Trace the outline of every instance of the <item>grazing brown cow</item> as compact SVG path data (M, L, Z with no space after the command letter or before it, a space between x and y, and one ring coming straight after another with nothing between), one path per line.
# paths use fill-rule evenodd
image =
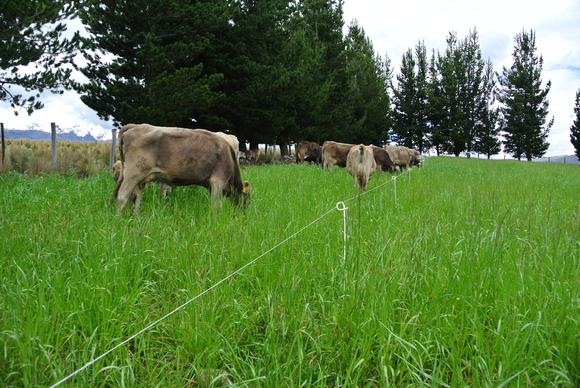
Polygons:
M393 155L395 165L402 170L406 169L414 165L418 165L421 163L421 159L419 151L403 146L386 146L385 148L389 153Z
M369 179L371 174L376 168L376 164L372 147L361 144L352 146L347 156L346 168L353 177L354 183L364 191L366 191Z
M346 167L347 157L350 150L354 145L352 144L342 143L331 141L324 141L322 148L322 160L323 168L327 169L337 165L341 167Z
M212 132L201 129L189 129L170 127L158 127L147 124L129 124L121 128L119 136L119 144L121 159L123 163L123 176L115 191L119 213L130 199L134 201L133 207L134 213L138 212L144 185L149 182L156 181L170 185L199 185L209 188L214 205L218 205L222 194L232 198L237 204L246 204L249 200L250 187L248 182L242 182L239 166L233 148L226 140Z
M373 151L374 158L376 163L377 169L381 171L381 173L384 171L395 172L395 164L388 152L383 148L372 145L371 147Z
M321 147L318 143L309 141L299 141L296 146L296 163L300 163L306 161L315 163L320 164L322 159L322 151Z

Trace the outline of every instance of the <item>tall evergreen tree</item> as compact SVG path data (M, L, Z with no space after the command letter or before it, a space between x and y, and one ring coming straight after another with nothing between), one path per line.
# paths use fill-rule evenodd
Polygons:
M486 155L488 159L493 155L499 153L501 149L499 137L500 128L499 115L499 111L496 106L495 97L495 73L492 64L488 60L482 84L483 88L478 101L480 111L474 129L474 139L473 150Z
M427 148L428 148L430 143L428 135L429 131L428 124L429 117L428 96L428 64L426 48L424 42L421 41L417 43L415 50L415 56L417 65L416 82L416 92L415 96L416 114L413 134L412 135L414 147L415 145L421 153Z
M529 160L543 155L550 144L546 141L550 129L553 123L553 118L546 125L546 117L548 113L548 101L547 96L551 87L550 80L542 87L541 75L543 64L543 57L536 54L535 33L532 29L529 33L524 31L516 35L513 55L513 63L509 69L504 67L499 79L501 87L499 100L502 104L501 111L505 125L505 150L510 153L519 160L523 155Z
M408 49L402 56L400 72L396 77L397 81L397 85L393 87L393 102L394 108L393 112L394 122L394 130L400 143L405 146L409 147L413 147L413 136L418 115L417 96L416 64L412 49Z
M383 64L381 58L375 55L371 42L365 34L363 29L355 22L350 25L346 40L346 71L348 82L348 91L346 96L348 104L349 122L348 129L339 140L355 143L372 143L379 144L384 138L388 126L389 110L389 99L385 85Z
M290 35L284 46L284 62L290 74L289 88L283 92L291 105L294 118L292 136L293 140L305 139L320 142L329 138L334 138L339 131L334 121L338 109L337 105L343 99L332 98L339 93L344 93L342 82L345 78L344 71L344 45L342 39L342 6L340 2L321 0L291 2L291 16L288 27Z
M393 89L394 117L394 129L397 134L400 141L407 147L417 147L421 153L429 146L430 141L428 136L429 132L429 120L430 116L429 101L429 92L428 75L429 69L426 48L423 42L418 42L414 51L410 49L404 53L402 60L400 73L397 77L398 85Z
M456 145L456 150L463 148L469 157L473 150L476 139L476 130L485 119L489 118L488 113L489 98L491 90L487 92L484 78L485 62L482 58L477 31L473 29L460 44L459 49L459 62L456 69L459 80L459 102L462 115L462 119L459 126L460 132L458 137L463 144Z
M447 116L445 109L445 105L444 92L442 84L442 78L439 71L438 62L436 58L435 52L433 49L428 71L427 94L427 110L428 114L427 118L429 127L431 144L435 149L438 156L443 150L448 148L449 138L449 131L445 124Z
M54 93L61 93L71 86L70 76L72 69L66 65L71 64L81 41L78 32L68 39L63 36L66 30L65 20L74 16L76 12L76 2L71 0L36 0L32 1L4 0L0 9L0 101L5 101L11 104L15 114L18 114L18 108L24 107L29 114L43 106L39 94L46 89ZM26 66L26 72L19 71Z
M482 59L477 32L473 29L463 40L459 41L455 33L450 32L447 39L447 46L444 54L438 56L436 65L431 65L431 73L438 73L430 76L431 89L430 108L431 115L437 119L433 122L439 125L433 129L434 144L442 144L435 146L457 156L462 152L467 152L468 157L476 148L477 136L477 128L481 128L483 122L490 119L488 108L490 106L491 90L489 90L485 76L486 62Z
M574 110L575 118L572 125L570 129L571 132L570 137L571 142L574 147L576 156L580 159L580 88L576 93Z
M344 22L343 17L343 0L301 0L301 13L310 34L318 50L321 50L322 57L318 65L318 70L315 72L318 82L312 86L321 85L324 93L321 114L314 120L312 125L318 127L313 129L316 134L316 138L321 140L330 139L344 139L349 129L349 108L347 100L348 84L346 69L346 62L345 43L343 35Z
M464 149L464 143L462 139L461 123L463 122L463 113L459 100L460 78L459 74L460 72L461 59L459 45L456 34L450 32L447 38L447 46L444 53L438 55L437 64L437 68L440 78L439 84L440 90L442 113L441 128L442 140L442 151L446 152L450 152L458 156Z
M231 15L226 0L206 0L194 2L179 0L106 0L99 2L85 2L81 12L82 19L93 38L94 50L87 52L88 66L82 70L89 81L78 88L83 102L96 111L102 119L112 118L116 123L141 122L164 125L194 126L215 129L228 128L228 123L223 114L219 114L219 107L223 105L223 73L229 61L224 55L224 42L229 42L233 34Z
M232 19L235 34L231 37L234 44L229 54L230 68L226 74L227 93L226 108L233 127L242 142L248 141L253 149L260 143L271 144L277 142L283 137L289 137L285 131L292 125L292 119L289 113L288 93L290 74L284 62L284 46L289 38L288 21L291 11L286 0L242 0L234 2L234 15Z

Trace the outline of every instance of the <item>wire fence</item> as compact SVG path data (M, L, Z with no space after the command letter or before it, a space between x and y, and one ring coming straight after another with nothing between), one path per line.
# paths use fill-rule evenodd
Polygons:
M405 175L408 177L410 183L411 169L408 169L399 175L393 175L391 179L369 190L363 192L359 192L355 195L338 202L292 234L283 239L262 253L201 292L197 294L158 319L150 323L140 330L98 356L89 361L82 366L55 383L51 387L56 387L64 383L132 340L156 326L160 323L176 313L182 310L195 301L218 287L257 262L270 253L302 233L309 228L318 223L335 211L342 212L342 220L343 250L342 261L345 265L347 257L347 242L348 238L347 227L347 213L348 209L347 204L355 199L359 199L386 186L392 182L396 191L396 180ZM395 205L397 204L395 195Z

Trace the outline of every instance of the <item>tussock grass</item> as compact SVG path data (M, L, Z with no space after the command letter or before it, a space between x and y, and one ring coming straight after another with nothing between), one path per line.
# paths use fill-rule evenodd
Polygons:
M578 386L580 315L579 295L580 171L577 166L440 158L430 158L426 166L398 179L396 207L391 183L348 203L349 240L346 262L342 262L342 214L335 211L234 278L73 378L74 385L180 386L211 383L262 386L316 386L493 385ZM327 171L303 164L245 168L242 175L254 185L252 204L245 210L236 209L227 199L220 210L212 210L206 190L195 187L177 188L166 201L159 198L155 185L147 187L139 217L117 216L109 199L114 184L109 173L83 179L63 175L28 176L11 173L0 176L0 218L2 281L0 285L0 386L27 386L52 384L230 273L354 193L351 178L343 168ZM371 178L370 189L392 179L387 174Z
M0 171L14 171L31 175L36 175L53 172L70 173L75 175L88 176L96 175L109 167L110 148L111 144L107 142L91 142L57 141L57 167L51 165L51 141L19 139L16 140L7 140L5 165L0 167Z

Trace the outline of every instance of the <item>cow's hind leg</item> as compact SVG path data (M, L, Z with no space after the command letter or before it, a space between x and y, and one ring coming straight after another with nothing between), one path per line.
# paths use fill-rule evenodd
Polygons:
M136 202L138 193L134 192L138 189L139 181L134 178L124 178L122 182L118 191L117 198L117 211L119 215L121 213L126 204L129 199ZM142 187L141 189L141 196L142 194Z
M115 202L117 199L120 187L122 183L122 178L121 178L116 182L115 186L111 200L111 202Z
M145 184L142 183L137 185L134 191L132 196L133 206L133 212L136 216L139 212L140 204L142 199L144 190Z
M160 183L159 185L160 195L162 199L166 199L169 194L171 191L171 186L168 185L164 183Z
M225 187L224 180L222 179L212 179L214 178L210 179L210 189L212 205L215 208L220 208L221 206L221 198L224 192Z

